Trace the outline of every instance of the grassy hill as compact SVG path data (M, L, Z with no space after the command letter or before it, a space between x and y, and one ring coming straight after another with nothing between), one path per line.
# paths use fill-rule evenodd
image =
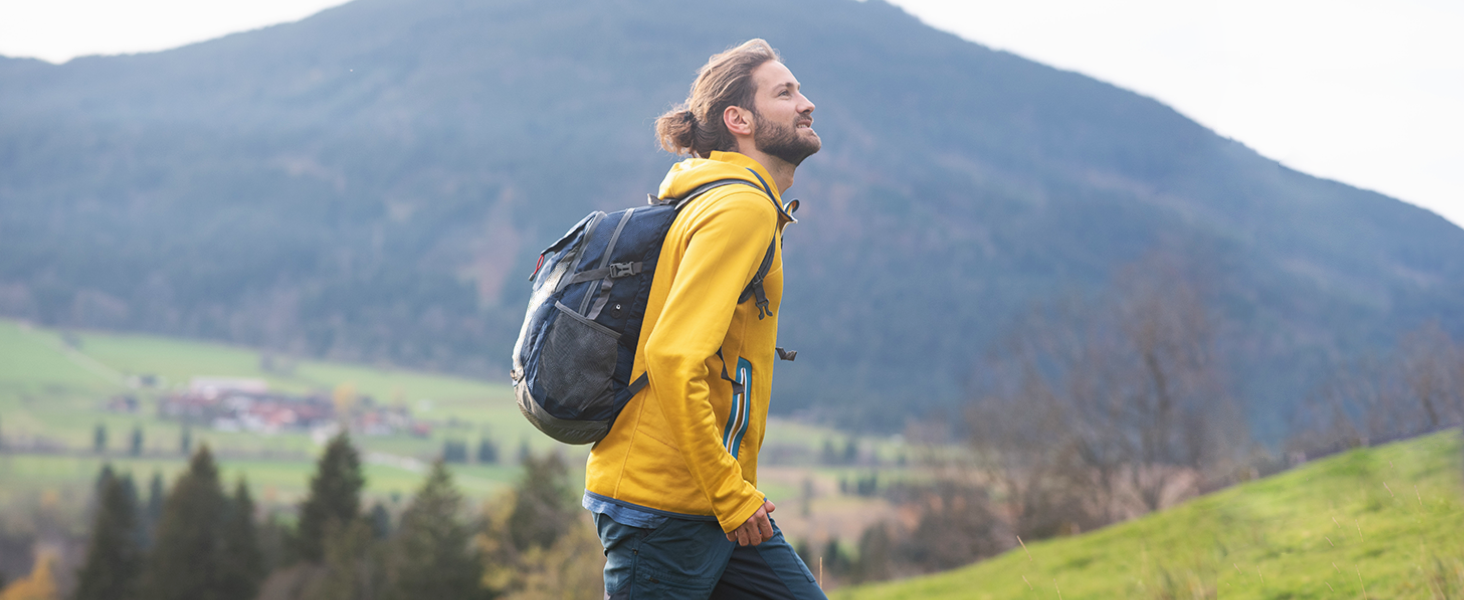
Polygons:
M1404 442L1353 451L1313 462L1288 472L1202 497L1174 509L1083 535L1031 544L961 570L901 581L839 590L831 596L837 600L1061 598L1069 600L1084 598L1458 598L1464 591L1464 488L1461 484L1461 442L1458 433L1448 432ZM1435 596L1429 590L1440 581L1451 581L1453 596Z
M1429 597L1429 587L1439 577L1452 577L1457 590L1464 589L1464 493L1464 448L1457 434L1447 433L1321 459L1283 474L1201 498L1169 511L1079 536L1034 543L964 569L931 576L835 591L835 599L956 598L1311 598L1358 597L1385 598ZM90 483L104 461L145 479L155 471L170 476L183 468L179 424L156 417L152 405L160 391L132 388L131 377L153 374L166 388L203 375L257 377L278 389L307 393L348 382L385 402L406 402L420 416L441 424L428 439L404 435L357 437L364 452L429 461L448 437L474 442L485 432L500 443L500 465L456 465L459 486L476 499L490 495L516 477L511 458L521 440L543 450L555 444L534 432L518 415L505 385L398 370L303 360L283 369L245 348L140 335L62 332L0 320L0 434L9 446L45 439L51 451L0 454L0 522L25 517L34 504L78 511L87 500ZM819 467L811 463L824 439L842 439L840 432L774 420L767 441L793 464L768 467L763 486L773 498L792 500L810 479L821 491L805 524L790 509L779 523L796 538L854 528L852 515L882 514L885 504L826 491L851 470ZM194 428L193 438L218 450L226 478L245 476L265 503L281 505L296 502L308 478L317 443L303 432L264 436ZM377 462L367 464L368 494L381 499L407 496L420 482L420 473L402 466ZM106 400L117 393L137 393L145 406L134 415L104 411ZM126 435L137 425L146 432L145 452L137 458L126 455ZM92 453L92 432L98 423L109 429L108 452ZM889 441L867 447L887 458L896 450ZM574 465L584 449L568 449Z

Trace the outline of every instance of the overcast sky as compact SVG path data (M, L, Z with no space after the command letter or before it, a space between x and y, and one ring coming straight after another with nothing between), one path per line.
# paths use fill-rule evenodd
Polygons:
M1431 209L1464 225L1464 29L1464 2L1457 0L1235 0L1202 2L1169 0L893 0L928 24L977 42L1064 69L1080 72L1158 99L1208 127L1299 170L1384 193ZM36 57L59 63L78 55L157 51L234 32L300 19L342 1L333 0L0 0L0 55Z

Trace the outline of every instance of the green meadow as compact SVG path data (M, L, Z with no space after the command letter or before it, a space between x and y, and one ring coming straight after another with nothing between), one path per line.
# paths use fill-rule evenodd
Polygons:
M1442 584L1464 595L1464 449L1456 432L1326 457L1281 474L1202 497L1167 511L1078 536L1031 543L963 569L893 582L835 590L831 597L842 600L973 598L1427 598ZM53 331L0 320L0 438L10 451L0 453L0 520L24 519L49 510L76 515L89 500L91 484L103 463L133 474L142 486L156 472L170 479L184 467L181 424L155 416L157 398L199 376L259 378L275 389L299 393L324 392L345 384L384 403L406 403L417 417L435 424L431 436L359 436L371 498L393 504L404 501L421 482L421 466L437 456L445 439L466 441L472 449L484 435L498 443L500 463L454 465L458 485L470 498L488 499L517 478L513 457L522 443L539 452L557 447L577 469L586 449L560 446L537 433L519 416L507 385L448 376L309 360L269 364L257 351L223 345L131 334ZM296 503L305 490L320 443L305 433L228 433L197 425L188 431L194 444L206 443L215 451L227 481L247 480L259 501L276 507ZM830 429L779 420L770 423L766 450L779 458L763 485L771 497L792 501L812 478L822 491L870 471L862 467L818 467L815 460L826 439L842 446L846 435ZM866 440L864 450L885 460L881 478L902 476L887 465L903 450L895 440ZM817 511L853 501L855 513L877 507L873 501L821 492ZM120 394L135 394L142 406L133 414L106 411L108 399ZM144 450L136 457L127 450L134 427L144 431ZM96 453L92 435L99 424L109 432L105 450ZM153 375L155 387L137 386L142 375ZM843 532L846 543L858 531Z
M484 499L513 483L517 475L514 457L523 443L540 452L559 445L539 434L519 416L508 386L446 376L316 361L297 361L285 368L269 368L258 352L244 348L142 335L89 332L58 332L0 319L0 437L8 451L0 453L0 505L13 509L31 504L53 506L64 515L73 514L89 500L91 483L104 464L133 475L143 487L155 472L170 480L187 465L181 448L186 429L181 423L157 416L157 399L198 376L255 378L267 381L272 389L295 393L328 393L344 384L383 403L407 403L416 417L434 423L433 434L422 438L405 434L355 437L364 457L369 496L392 503L407 498L420 484L425 465L439 454L446 439L466 442L472 455L479 440L488 437L498 445L499 464L460 464L453 467L458 486L470 497ZM193 447L206 443L215 454L227 481L245 480L262 503L278 505L296 503L305 491L321 441L304 432L257 433L216 431L202 424L186 428ZM108 400L120 394L136 396L141 406L133 414L107 411ZM573 470L584 457L584 449L560 447ZM135 428L143 433L143 451L133 456L129 441ZM107 431L105 449L95 452L95 431L100 424ZM141 376L152 376L155 386L138 385Z
M1219 598L1234 599L1413 598L1464 598L1464 457L1458 432L1446 432L1409 441L1353 451L1308 463L1284 473L1201 497L1172 509L1090 533L1020 546L1000 556L955 571L887 583L837 590L835 600L1058 598ZM1453 595L1434 594L1439 585L1449 585Z
M169 479L184 468L182 423L157 416L157 400L196 377L239 377L266 380L273 391L327 394L345 384L383 404L406 404L415 418L433 423L433 432L425 438L404 434L354 437L365 458L369 495L384 500L405 499L420 483L423 465L438 457L446 440L463 441L474 456L479 441L485 437L497 444L499 460L495 465L459 464L452 467L459 485L468 496L483 500L516 481L516 455L526 443L535 453L554 449L563 452L577 482L588 448L559 445L536 431L519 413L508 384L380 367L264 356L257 350L206 342L136 334L56 331L0 319L0 443L11 450L0 454L0 506L16 506L51 498L63 508L81 506L89 496L89 486L104 463L131 474L143 484L157 471ZM304 432L257 433L216 431L202 424L186 429L193 445L208 443L230 483L243 476L259 499L268 504L294 504L304 493L321 441ZM775 419L769 426L766 443L785 463L812 466L825 439L842 444L847 436L835 430ZM134 395L141 405L135 413L107 411L108 400L119 395ZM764 486L772 497L790 498L802 488L795 483L769 480ZM887 459L896 456L895 441L870 439L865 446ZM137 457L130 453L130 436L135 428L143 431L143 451ZM100 424L108 433L104 451L94 452L94 432ZM849 469L819 469L813 476L833 482ZM139 385L149 375L155 385Z

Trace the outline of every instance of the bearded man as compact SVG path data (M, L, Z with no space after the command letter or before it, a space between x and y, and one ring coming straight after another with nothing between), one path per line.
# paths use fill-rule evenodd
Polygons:
M626 406L607 435L593 447L588 463L583 506L592 511L607 558L604 574L607 599L825 598L810 572L769 517L776 507L757 487L757 461L767 417L773 365L782 352L775 347L783 283L781 236L797 204L785 205L781 195L793 184L795 169L822 144L812 127L814 104L801 93L800 84L769 44L756 38L712 57L700 70L685 104L658 118L655 133L666 151L691 157L674 165L660 186L660 198L681 198L704 184L736 178L752 185L725 185L703 193L681 209L662 246L640 334L633 372L648 374L648 383ZM761 284L765 297L742 299L772 247L771 263Z

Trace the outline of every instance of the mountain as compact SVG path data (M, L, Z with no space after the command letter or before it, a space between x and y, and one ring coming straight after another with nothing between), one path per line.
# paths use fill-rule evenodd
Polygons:
M904 417L958 402L976 360L1032 300L1100 286L1121 265L1164 247L1200 265L1227 325L1238 393L1250 403L1253 423L1271 429L1335 358L1384 349L1402 331L1434 318L1456 333L1464 328L1464 231L1430 212L1381 195L1292 171L1146 97L938 32L880 0L752 0L729 6L663 0L358 0L303 20L158 53L77 59L58 66L31 60L0 60L0 312L53 325L143 330L253 344L273 351L419 366L503 379L537 252L587 211L637 205L675 159L655 148L653 118L681 100L706 56L754 36L769 39L818 105L815 118L826 149L805 163L789 196L804 199L799 223L788 231L782 342L803 352L778 370L774 411L804 411L863 426L899 427Z

